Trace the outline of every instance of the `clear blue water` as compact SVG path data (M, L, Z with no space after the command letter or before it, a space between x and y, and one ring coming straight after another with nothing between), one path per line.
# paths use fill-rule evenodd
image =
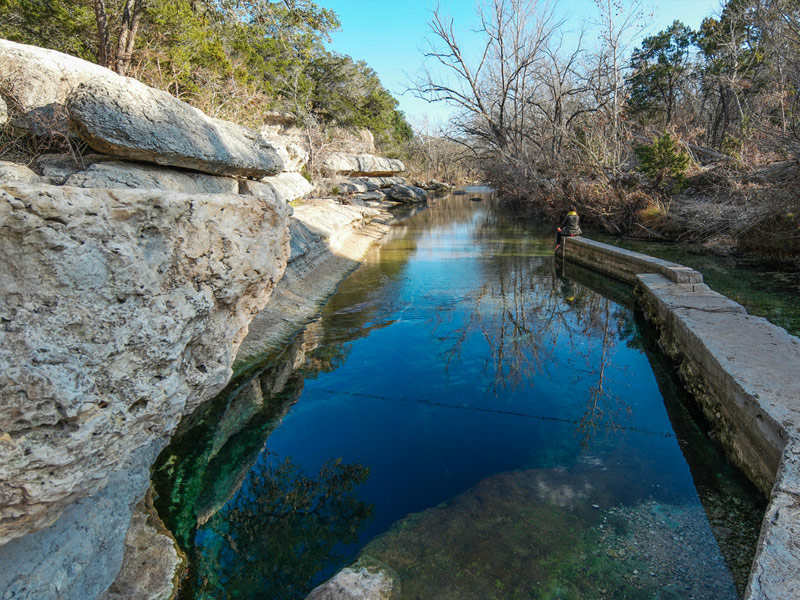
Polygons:
M392 237L343 283L317 318L285 350L244 375L187 425L161 458L156 473L159 511L193 561L183 592L184 598L303 598L315 586L364 552L397 570L409 598L563 597L736 598L745 577L764 503L712 446L641 318L633 311L627 287L554 261L550 232L535 232L493 209L491 194L437 199L427 210L397 224ZM495 559L494 553L512 543L537 549L529 563ZM482 519L492 520L495 539L488 545L473 539ZM589 580L602 582L596 596L586 595ZM453 523L446 540L433 523ZM670 553L646 548L649 539L660 548L678 544ZM463 571L467 561L474 575L443 576ZM706 562L702 573L685 566ZM551 540L538 533L546 522ZM495 581L488 592L479 581Z

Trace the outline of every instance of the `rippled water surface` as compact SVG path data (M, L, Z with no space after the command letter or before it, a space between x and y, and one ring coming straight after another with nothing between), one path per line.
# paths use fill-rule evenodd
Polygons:
M192 561L183 598L304 598L313 587L358 558L382 561L398 575L404 598L470 599L509 598L734 598L743 591L764 505L711 444L647 327L632 309L630 288L554 260L549 232L538 234L494 210L491 195L473 189L467 196L443 198L395 225L391 237L348 278L314 321L282 351L241 377L189 421L160 459L156 473L159 511Z

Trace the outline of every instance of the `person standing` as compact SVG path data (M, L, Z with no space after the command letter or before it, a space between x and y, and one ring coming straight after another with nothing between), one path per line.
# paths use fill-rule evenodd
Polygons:
M576 208L572 205L557 231L557 244L555 250L556 251L560 248L563 235L564 237L580 236L582 233L580 226L580 219L578 214Z

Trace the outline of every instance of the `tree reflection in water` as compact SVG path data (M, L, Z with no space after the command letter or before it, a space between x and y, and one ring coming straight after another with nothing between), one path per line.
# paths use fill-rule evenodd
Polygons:
M337 545L355 542L359 528L372 515L373 507L355 497L354 486L365 482L369 475L369 468L359 464L345 464L339 459L329 461L315 477L306 476L287 458L281 463L271 452L263 451L236 495L197 532L196 542L200 553L197 569L195 597L211 599L244 598L303 598L308 591L311 580L327 565L342 560L337 550Z
M432 323L433 334L445 344L442 358L447 369L453 368L462 360L462 350L474 335L481 336L489 348L485 365L490 392L497 397L501 391L513 391L525 385L532 385L535 376L541 374L550 377L568 370L570 393L585 395L583 399L567 398L569 404L584 403L582 414L576 421L576 435L585 447L599 431L610 432L619 429L631 415L631 407L614 391L620 382L611 376L621 370L612 361L614 346L620 342L633 346L640 345L632 311L617 305L606 297L565 274L566 268L556 266L549 248L543 246L541 239L512 235L498 244L496 237L498 225L490 216L475 232L476 245L493 244L491 248L485 248L481 288L469 298L470 307L465 316L457 314L464 306L445 305L438 308ZM448 328L458 318L460 324ZM569 361L568 368L558 362ZM485 238L481 232L489 228Z

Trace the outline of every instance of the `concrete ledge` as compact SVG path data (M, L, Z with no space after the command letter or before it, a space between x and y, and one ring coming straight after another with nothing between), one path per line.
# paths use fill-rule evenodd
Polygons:
M749 315L742 306L706 286L697 272L685 267L583 238L568 238L565 258L637 285L637 295L644 312L659 328L661 345L665 352L678 362L680 375L711 423L718 440L730 458L770 500L763 522L745 600L800 598L800 376L800 340L762 318Z
M677 283L703 283L703 275L691 268L636 252L627 250L585 238L581 237L564 237L563 242L563 250L567 259L600 271L636 285L636 275L643 273L658 273Z

